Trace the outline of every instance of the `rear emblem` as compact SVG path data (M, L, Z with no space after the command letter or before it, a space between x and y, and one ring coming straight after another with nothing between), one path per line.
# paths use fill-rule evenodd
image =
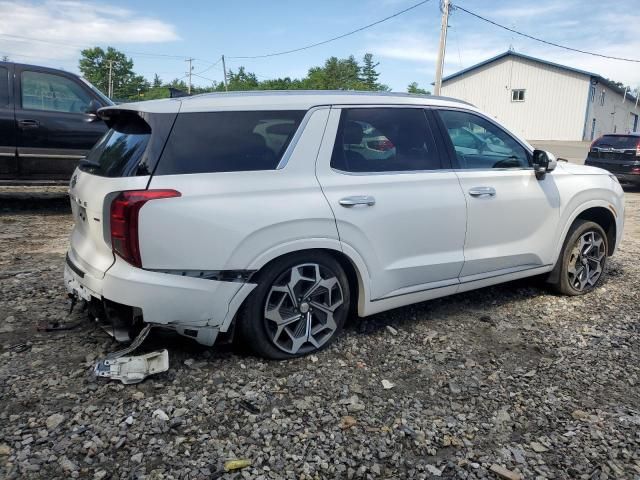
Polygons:
M70 183L71 188L74 188L76 186L77 180L77 174L74 174Z

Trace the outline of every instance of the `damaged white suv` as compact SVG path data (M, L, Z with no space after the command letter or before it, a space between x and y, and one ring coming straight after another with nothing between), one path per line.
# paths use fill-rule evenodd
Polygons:
M397 94L338 92L264 92L216 94L108 107L99 112L111 128L72 175L70 194L75 224L65 265L65 286L73 296L86 300L93 315L111 324L120 339L127 339L146 323L173 329L203 344L212 345L220 334L240 340L259 354L271 358L289 358L322 349L336 336L350 313L364 316L405 305L533 275L548 274L548 281L564 294L575 295L593 290L603 278L605 263L622 238L624 211L623 192L616 179L601 169L556 162L551 154L537 150L469 104L451 99Z

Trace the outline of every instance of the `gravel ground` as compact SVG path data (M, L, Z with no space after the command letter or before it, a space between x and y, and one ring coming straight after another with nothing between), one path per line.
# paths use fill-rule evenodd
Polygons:
M0 478L137 478L160 479L261 478L321 479L328 478L521 478L640 479L640 191L628 192L626 238L609 264L607 282L592 295L570 298L553 295L532 279L424 303L351 322L339 340L321 354L292 361L274 362L258 359L226 347L205 349L173 336L157 335L148 340L148 347L168 346L171 369L134 386L90 378L89 371L96 358L119 347L88 320L70 332L37 332L36 325L53 320L75 321L84 318L79 312L67 318L62 279L63 259L72 222L64 199L28 195L15 203L0 195ZM230 459L249 459L252 465L226 474L223 464ZM29 348L25 352L10 348L25 341Z

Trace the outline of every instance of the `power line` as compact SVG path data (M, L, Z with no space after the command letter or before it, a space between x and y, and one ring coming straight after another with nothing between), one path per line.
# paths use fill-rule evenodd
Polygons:
M431 1L429 0L424 0L407 8L382 19L359 28L338 36L322 41L294 49L266 54L250 56L229 56L226 58L237 59L254 59L271 57L283 55L301 51L329 43L333 41L341 39L364 30L382 23L405 13Z
M635 59L612 56L597 53L578 49L559 44L526 34L498 23L473 12L466 9L456 4L453 7L481 20L508 31L533 40L549 45L570 51L610 59L636 63L640 63L640 59Z

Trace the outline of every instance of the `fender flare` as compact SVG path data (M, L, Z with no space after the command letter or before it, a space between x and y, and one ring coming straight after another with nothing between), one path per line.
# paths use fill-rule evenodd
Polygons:
M358 290L358 313L363 314L365 305L370 301L370 278L369 271L364 260L358 252L349 245L332 238L309 238L289 241L273 247L263 252L253 259L246 268L250 270L259 270L272 261L284 255L304 250L318 249L335 251L344 255L351 262L357 276ZM220 327L221 332L227 332L239 308L251 292L256 287L256 283L246 283L238 290L229 303L227 313Z

